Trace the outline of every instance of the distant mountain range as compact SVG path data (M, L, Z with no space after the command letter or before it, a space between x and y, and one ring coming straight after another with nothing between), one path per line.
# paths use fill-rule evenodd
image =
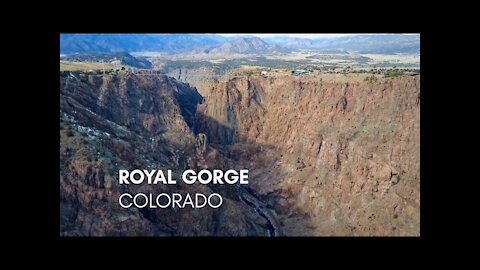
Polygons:
M148 69L152 68L152 63L144 58L138 57L139 58L134 57L128 53L124 52L120 52L118 53L97 53L93 54L89 53L71 54L61 57L61 60L71 61L86 62L106 62L119 61L121 65L126 65L137 68Z
M332 49L348 51L352 51L360 53L378 53L382 54L403 53L420 53L420 35L356 35L354 36L345 36L332 39L326 39L314 41L314 47L320 49Z
M270 44L266 42L260 38L256 37L243 37L245 38L234 39L236 40L227 41L221 45L209 48L203 50L204 53L213 54L246 54L269 53L278 52L282 50L282 48L275 44Z
M103 53L124 52L147 51L154 51L174 53L189 50L196 48L220 45L229 39L218 35L204 34L60 34L60 51L62 54L79 53Z
M355 35L330 38L319 38L315 39L295 38L284 36L279 36L262 39L254 36L244 37L228 37L212 34L60 34L60 54L85 53L106 53L125 52L154 51L170 53L197 52L212 54L228 54L232 53L251 54L259 54L279 52L286 52L294 50L309 50L321 52L338 53L346 52L391 54L396 53L420 53L420 35L402 35L398 34L380 35Z

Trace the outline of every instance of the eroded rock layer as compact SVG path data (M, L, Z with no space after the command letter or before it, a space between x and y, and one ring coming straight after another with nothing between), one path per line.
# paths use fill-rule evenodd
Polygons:
M207 135L208 140L229 152L231 157L237 160L236 166L250 168L251 188L272 205L287 235L419 235L420 211L420 162L419 158L420 128L420 78L407 76L392 78L383 78L373 83L354 78L341 80L291 76L267 77L254 76L234 79L201 89L206 101L200 105L197 114L197 129Z
M266 235L266 221L255 213L239 199L234 189L196 185L118 185L118 169L152 169L173 170L174 178L178 180L185 169L198 169L205 165L203 155L216 156L215 162L222 164L222 156L206 146L205 137L194 135L196 106L204 99L195 89L166 76L138 76L126 73L112 76L101 76L72 74L60 78L60 235L69 236L207 236L211 235L230 236ZM223 197L222 207L217 209L206 207L199 209L186 208L142 209L132 208L124 209L119 206L118 199L123 192L134 194L141 192L149 194L170 193L195 193L212 194L214 187Z
M341 78L280 76L255 76L230 78L221 82L198 78L189 85L166 76L139 76L123 72L117 75L103 76L71 74L60 77L60 235L130 235L172 236L179 235L225 235L230 236L265 235L419 235L420 213L420 76L384 78L372 83L356 77ZM176 180L185 169L250 169L248 187L179 184L175 186L156 185L118 186L118 169L173 169ZM225 199L222 207L215 209L121 209L117 199L122 192L169 193L221 193Z

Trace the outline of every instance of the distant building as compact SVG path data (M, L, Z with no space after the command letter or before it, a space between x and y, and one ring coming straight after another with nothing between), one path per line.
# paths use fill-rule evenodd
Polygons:
M261 74L263 76L267 76L267 71L262 71Z

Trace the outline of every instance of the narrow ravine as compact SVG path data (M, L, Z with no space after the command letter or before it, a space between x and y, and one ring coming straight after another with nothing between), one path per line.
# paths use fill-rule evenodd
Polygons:
M245 188L241 187L239 189L239 196L240 200L250 207L253 208L256 213L266 220L267 228L266 235L271 237L284 236L277 221L274 216L264 203L260 201Z

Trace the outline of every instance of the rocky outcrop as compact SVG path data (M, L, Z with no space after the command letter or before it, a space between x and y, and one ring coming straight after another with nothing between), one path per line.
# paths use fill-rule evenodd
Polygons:
M196 141L196 148L197 152L199 155L203 155L205 153L207 145L207 139L205 134L201 133L200 132L197 136Z
M219 82L204 80L195 85L197 89L166 76L138 76L125 72L113 76L73 75L60 77L60 235L266 235L273 232L290 235L419 235L420 211L420 161L419 154L420 76L405 76L393 78L380 78L375 83L364 81L363 77L327 77L261 76L239 77ZM118 186L117 172L119 168L172 169L176 178L180 178L179 173L188 168L249 169L249 193L244 193L235 186L178 185L174 187L160 185ZM220 209L169 209L157 210L119 209L118 195L125 191L157 193L161 192L222 193L225 202Z
M265 119L264 114L266 113L265 104L265 93L262 85L258 81L233 78L235 79L219 83L216 87L212 88L209 95L207 95L208 102L199 106L198 111L197 128L205 133L212 142L223 145L230 145L237 142L242 141L259 136Z
M120 76L108 76L78 75L79 79L62 78L60 83L61 99L61 107L66 113L74 115L80 113L77 109L84 110L114 123L124 127L133 132L154 136L164 132L173 130L181 132L188 132L189 128L194 125L194 117L197 104L201 102L202 98L198 92L186 85L177 82L165 76L146 77L125 73Z
M205 136L194 134L196 107L203 99L196 89L165 76L139 76L124 72L113 76L102 76L71 74L60 78L60 235L67 236L156 236L235 235L239 236L254 235L265 235L266 229L265 222L238 198L234 187L227 187L224 192L220 186L215 190L225 197L221 208L215 209L206 207L201 209L180 208L153 209L121 208L117 202L122 192L136 193L140 192L158 194L162 192L183 194L200 192L208 195L214 191L211 187L200 185L118 185L118 169L172 169L175 179L180 179L180 173L189 168L196 169L208 162L228 163L221 153L209 148Z
M198 131L206 134L210 141L226 151L237 161L234 166L250 168L250 187L272 205L279 216L285 235L419 235L420 211L419 146L420 78L407 76L392 78L383 78L374 83L364 81L362 77L345 79L323 79L319 77L267 77L254 76L232 79L201 90L205 97L205 103L198 107Z

